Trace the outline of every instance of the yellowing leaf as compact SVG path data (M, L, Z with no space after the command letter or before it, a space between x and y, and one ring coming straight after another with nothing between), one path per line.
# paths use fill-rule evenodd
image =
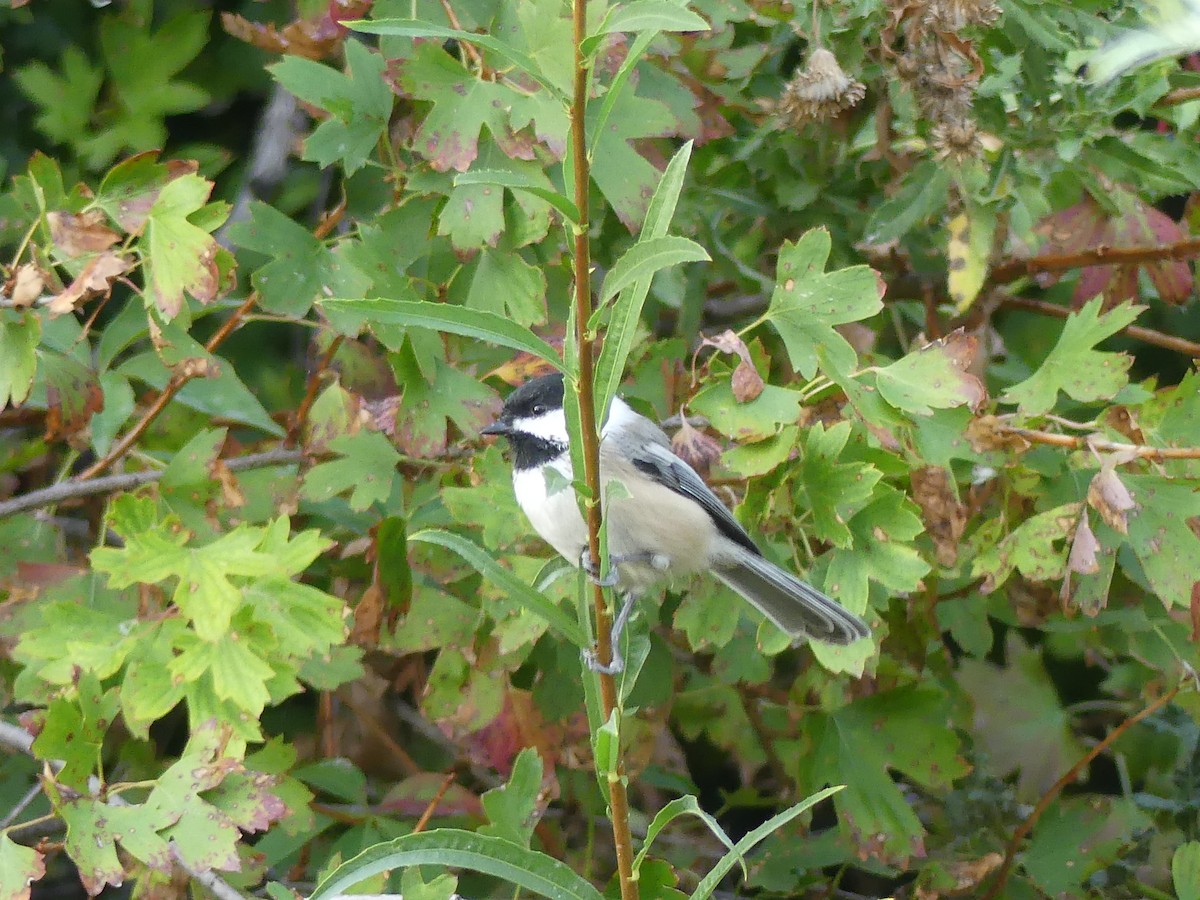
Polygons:
M995 226L995 219L991 211L983 207L972 207L953 218L948 225L947 259L948 263L948 293L956 308L956 312L960 315L970 307L978 295L986 279Z

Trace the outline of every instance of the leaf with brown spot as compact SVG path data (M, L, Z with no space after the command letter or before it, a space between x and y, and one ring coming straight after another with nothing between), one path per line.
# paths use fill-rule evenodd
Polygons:
M46 217L50 227L52 239L56 247L66 258L73 259L90 254L104 251L122 239L120 234L107 226L108 218L103 209L93 209L81 214L54 211L47 213Z
M81 302L96 296L107 296L116 278L130 269L132 265L130 259L113 252L104 252L89 261L81 272L65 290L52 299L48 306L52 317L72 312Z
M960 328L943 338L928 344L887 366L876 370L876 384L883 399L897 408L916 415L932 415L934 408L950 408L965 405L977 411L988 398L982 381L969 371L975 360L979 346L978 338Z

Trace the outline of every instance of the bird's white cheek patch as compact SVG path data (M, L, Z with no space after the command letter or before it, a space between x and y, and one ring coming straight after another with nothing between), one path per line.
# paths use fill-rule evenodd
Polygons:
M524 417L513 421L513 430L561 444L566 444L568 434L564 411L561 407L546 412L536 417Z

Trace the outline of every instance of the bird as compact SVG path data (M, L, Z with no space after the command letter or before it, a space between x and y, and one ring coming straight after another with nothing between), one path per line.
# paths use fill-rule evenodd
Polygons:
M613 626L613 661L605 667L591 659L592 668L616 673L624 665L617 650L619 637L637 598L658 581L706 571L733 590L796 642L808 638L842 646L870 636L868 625L828 596L767 559L735 517L690 465L672 452L669 439L656 423L634 411L622 398L614 397L600 435L600 472L611 574L624 602ZM514 491L518 504L535 531L569 562L596 577L597 572L588 552L588 529L570 486L573 476L561 373L533 377L508 396L497 419L481 429L481 434L506 438L511 451ZM624 490L610 490L610 482L621 482Z

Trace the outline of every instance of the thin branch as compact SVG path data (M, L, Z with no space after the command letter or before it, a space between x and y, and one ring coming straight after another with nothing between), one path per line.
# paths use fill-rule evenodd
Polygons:
M140 472L120 474L87 480L79 477L0 502L0 519L33 509L56 505L67 500L131 490L163 478L163 470L149 470ZM223 460L230 471L236 472L279 465L299 463L303 456L299 450L276 449L259 453Z
M316 366L310 374L307 382L305 394L285 440L286 446L295 446L301 438L318 391L322 375L330 366L334 357L344 341L344 335L339 334L334 337L326 351L321 357Z
M1178 105L1195 100L1200 99L1200 87L1191 87L1189 88L1178 88L1170 91L1158 100L1154 105L1156 107L1168 107Z
M204 367L182 364L173 375L166 386L130 431L117 441L106 455L77 476L81 481L94 478L107 469L127 453L187 383L207 371ZM257 302L258 296L257 291L252 291L246 299L210 338L206 345L207 352L213 353L240 324L243 318Z
M575 336L578 353L578 384L585 481L589 494L587 505L588 545L591 559L603 565L600 546L601 516L601 483L599 467L599 441L594 394L594 348L588 330L592 312L589 202L590 168L586 138L586 115L590 69L582 47L587 35L587 0L572 0L573 43L573 96L569 111L574 175L574 199L580 218L574 233ZM622 900L638 900L639 890L632 870L633 854L624 766L619 756L608 778L610 816ZM612 663L611 622L603 590L598 583L592 585L597 641L596 658L603 667ZM609 719L619 703L613 675L597 672L604 717Z
M457 774L453 769L444 777L443 781L412 830L414 834L423 831L432 817L437 807L449 789L456 782Z
M1003 890L1022 842L1063 789L1075 781L1083 770L1133 725L1148 717L1169 703L1191 679L1187 678L1179 681L1175 686L1140 711L1117 726L1077 761L1041 798L1029 816L1017 827L1006 849L1004 860L981 900L993 900Z
M989 272L985 287L1010 283L1022 277L1043 273L1053 273L1100 265L1124 265L1168 259L1186 259L1200 255L1200 238L1192 238L1171 244L1137 247L1117 247L1099 246L1080 252L1065 254L1047 254L1021 259L1008 260L996 266Z
M1136 458L1156 460L1181 460L1200 459L1200 447L1154 447L1143 445L1116 442L1090 435L1075 435L1061 434L1005 425L997 423L994 430L999 434L1015 436L1034 443L1077 450L1089 450L1127 454Z
M1131 338L1193 357L1200 357L1200 343L1145 327L1136 325L1128 325L1121 331ZM1066 307L1040 300L1018 297L1006 297L1001 302L1004 307L1020 309L1062 319L1067 319L1073 310Z

